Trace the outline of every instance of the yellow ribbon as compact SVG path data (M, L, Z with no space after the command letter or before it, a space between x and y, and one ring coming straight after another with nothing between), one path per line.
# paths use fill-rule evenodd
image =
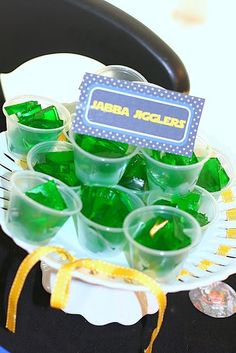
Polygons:
M32 267L44 256L53 251L65 256L70 261L62 266L57 273L55 285L52 291L50 305L55 308L60 309L65 308L68 298L73 271L81 269L89 269L90 271L114 278L115 277L138 283L147 287L156 298L159 305L159 313L156 327L153 331L150 342L144 353L151 353L152 351L153 344L160 330L162 324L167 301L165 294L155 280L144 274L134 269L122 267L98 260L86 259L76 259L73 257L63 249L50 246L46 246L37 249L32 253L27 256L20 266L17 273L10 291L6 326L10 331L15 332L15 328L17 307L17 303L26 277Z
M75 259L67 251L61 248L52 246L44 246L37 249L27 256L22 262L18 270L11 288L8 301L7 319L6 324L6 328L15 333L16 324L17 304L25 281L28 274L34 265L43 257L49 254L54 252L60 254L64 259L65 257L68 261L72 261Z

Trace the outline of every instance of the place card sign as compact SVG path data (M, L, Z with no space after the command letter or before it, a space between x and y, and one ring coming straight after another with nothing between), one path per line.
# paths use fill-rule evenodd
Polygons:
M194 146L196 136L204 104L204 99L189 95L167 90L149 83L125 81L90 73L86 73L80 86L80 97L77 105L75 118L73 122L73 131L79 133L118 141L146 148L155 149L191 157Z

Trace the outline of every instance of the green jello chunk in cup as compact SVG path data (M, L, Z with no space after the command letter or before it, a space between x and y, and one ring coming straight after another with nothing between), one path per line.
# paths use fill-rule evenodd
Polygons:
M82 135L70 131L70 140L73 146L75 155L75 168L76 174L82 184L93 185L97 184L105 186L113 186L118 184L124 173L126 167L131 158L138 153L138 148L134 146L128 145L128 144L105 139L92 136Z
M124 222L124 230L128 243L127 249L125 253L131 266L153 277L159 281L169 280L174 274L178 267L187 256L189 252L200 240L201 231L198 223L191 215L181 210L167 206L147 206L133 211L127 216Z
M148 189L148 183L146 171L146 164L144 159L142 155L141 154L137 154L130 160L122 177L119 183L119 185L121 185L126 188L138 191L144 191Z
M177 250L185 247L191 244L191 239L184 231L183 226L180 221L175 219L175 218L167 220L167 219L161 216L152 218L145 223L141 224L139 229L134 239L139 243L147 247L159 250Z
M70 115L66 108L61 104L44 97L28 96L22 96L20 97L14 98L5 102L3 106L3 111L6 117L7 129L7 143L9 151L16 157L20 159L26 159L26 155L33 146L44 141L48 141L57 140L69 122Z
M55 106L50 106L43 109L40 104L36 101L30 101L8 106L4 108L9 115L15 114L17 117L20 124L32 127L45 129L49 129L61 127L63 125L63 121L60 119L59 115Z
M66 210L67 206L65 201L61 195L54 181L52 180L47 182L36 186L25 193L26 196L35 201L39 204L45 206L54 210L61 211ZM52 215L47 215L42 217L36 218L36 217L31 221L29 226L28 233L31 229L31 235L28 235L27 241L35 242L35 231L38 235L38 239L40 243L41 237L45 233L45 229L50 229L50 231L58 229L64 224L67 219L67 217L56 218ZM22 218L21 222L25 222L24 217L34 217L32 210L27 209L26 205L22 203L22 207L25 213Z
M72 187L79 186L80 182L75 173L74 156L74 151L57 151L55 152L49 152L39 153L38 157L40 161L37 161L33 167L34 170L40 172L50 175L60 180L68 185Z
M201 200L201 195L198 191L194 191L185 195L179 196L174 196L169 200L164 199L160 199L154 202L153 205L164 205L178 208L190 214L197 220L201 227L207 225L209 222L208 216L205 214L199 211L200 204Z
M32 189L24 193L28 196L28 197L37 202L47 207L57 210L61 211L67 208L67 206L56 185L53 179L47 182L39 185L38 185Z
M57 233L70 216L77 215L81 208L81 203L77 195L69 187L57 180L53 180L48 176L40 173L28 171L14 172L11 178L11 189L9 206L7 214L7 227L13 236L29 243L40 244L47 242Z
M45 155L45 160L47 163L51 163L55 164L60 165L64 163L72 163L74 160L74 154L72 150L67 150L69 151L64 151L46 152Z
M178 165L176 166L191 165L197 163L199 161L195 153L193 153L191 157L187 157L182 155L178 155L161 151L155 150L151 150L151 157L156 160L170 165Z
M26 101L28 102L24 102L12 105L7 106L6 105L4 109L5 109L8 115L16 114L18 118L25 114L33 111L39 107L41 107L42 106L38 104L38 101Z
M127 154L129 146L128 144L106 139L91 136L85 135L76 134L75 140L78 145L84 150L96 156L108 158L119 158L124 156Z
M133 202L130 198L130 195L119 189L95 186L90 187L88 186L82 186L80 194L83 206L81 211L84 216L97 223L108 227L117 228L121 228L123 224L125 218L134 208Z
M196 191L192 191L194 192L190 192L186 195L178 196L173 196L172 199L173 204L174 203L175 207L177 207L182 210L185 211L190 214L197 220L201 227L206 226L209 222L209 220L207 215L199 211L202 196L201 196L200 192Z
M36 128L47 129L51 129L60 127L63 125L63 121L60 118L58 114L57 110L55 106L50 106L48 107L40 110L28 116L24 116L18 120L21 124Z
M196 184L198 177L203 166L210 156L211 150L210 146L201 138L197 138L193 153L191 157L185 156L159 151L147 149L142 149L142 152L145 158L147 169L148 184L150 190L158 189L160 192L170 195L184 195L193 189Z
M112 256L118 254L123 248L126 242L123 230L123 222L127 215L136 208L143 207L144 205L140 198L132 192L126 192L125 189L119 186L110 187L96 186L90 186L82 185L80 191L80 196L83 205L80 216L80 223L79 242L84 248L90 252L100 255Z
M211 192L215 192L220 191L225 187L226 187L230 180L230 178L221 164L221 163L217 157L211 157L204 165L202 169L198 179L197 184L198 185L204 188L208 191Z

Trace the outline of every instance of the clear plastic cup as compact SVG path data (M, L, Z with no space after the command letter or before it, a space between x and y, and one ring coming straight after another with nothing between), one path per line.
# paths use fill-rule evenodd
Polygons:
M80 213L79 218L79 226L78 224L79 232L79 242L82 247L88 252L98 257L109 256L114 256L120 253L123 249L126 243L126 239L124 233L123 228L117 228L109 227L96 223ZM140 198L133 193L120 186L115 186L108 189L114 189L122 191L126 193L129 197L130 202L134 210L135 209L145 206L144 205ZM119 213L119 208L116 212Z
M35 145L41 142L48 141L53 141L57 140L64 130L68 129L70 122L70 114L68 110L61 104L50 99L38 96L24 95L26 96L20 96L6 101L3 106L3 112L6 117L7 131L7 143L9 151L16 157L20 159L26 159L27 154L30 149ZM5 111L5 107L25 102L32 100L38 101L40 105L41 104L43 108L53 105L56 107L61 120L65 123L60 127L52 129L47 129L35 128L21 124Z
M81 201L74 191L63 183L44 174L28 171L20 171L13 174L10 181L11 186L9 207L7 214L7 228L14 237L33 244L43 244L48 242L51 238L55 236L58 231L69 218L78 214L82 206ZM31 189L52 179L54 180L64 200L68 207L64 210L60 211L45 206L28 197L25 193Z
M71 143L64 141L49 141L47 142L43 142L36 145L31 149L27 155L27 163L28 167L30 170L34 170L34 167L36 163L44 163L45 159L44 154L48 152L58 152L69 151L73 151L73 147ZM78 181L78 185L74 186L73 187L68 185L70 187L77 193L80 187L80 183Z
M130 213L126 218L124 222L124 232L128 241L128 245L126 254L131 267L143 272L157 280L164 282L172 279L175 274L192 249L198 244L201 238L201 230L199 224L192 216L187 213L172 207L164 206L146 206L148 207L141 208ZM184 231L191 239L191 244L178 250L158 250L147 247L137 242L135 238L142 224L158 216L161 216L167 220L174 220L177 222L182 221Z
M192 191L196 191L197 192L201 195L198 212L199 212L206 215L209 221L209 223L203 226L201 226L201 230L203 234L208 228L214 224L218 217L219 213L218 205L214 197L206 190L196 185ZM163 200L164 199L168 201L170 201L171 198L165 195L166 194L161 195L158 191L154 190L149 194L149 195L147 199L147 204L148 206L153 205L159 200Z
M82 149L76 142L74 138L74 133L70 130L69 137L74 149L75 166L76 174L79 179L83 184L92 185L97 184L107 186L112 186L117 184L121 178L130 159L137 153L139 149L134 146L129 145L129 151L130 153L125 156L118 158L107 158L96 156Z
M142 152L146 160L148 181L150 190L156 189L160 191L160 193L165 193L169 195L173 195L178 194L178 195L185 194L192 190L196 183L201 170L204 164L210 157L211 149L207 142L201 138L197 138L194 150L194 152L200 160L199 162L191 165L186 165L180 166L167 164L156 160L151 157L151 150L147 149L142 149Z
M122 80L131 81L143 82L147 82L147 79L146 81L145 77L135 70L129 67L124 66L120 65L110 65L104 67L98 71L97 70L96 74L113 78Z

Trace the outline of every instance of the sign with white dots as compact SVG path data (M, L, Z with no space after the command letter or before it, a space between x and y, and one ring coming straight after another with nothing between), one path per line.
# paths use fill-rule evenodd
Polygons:
M80 97L77 105L75 118L73 122L73 131L79 133L122 142L146 148L154 149L186 156L191 156L204 104L204 99L164 89L149 83L125 81L90 73L85 73L80 89Z

